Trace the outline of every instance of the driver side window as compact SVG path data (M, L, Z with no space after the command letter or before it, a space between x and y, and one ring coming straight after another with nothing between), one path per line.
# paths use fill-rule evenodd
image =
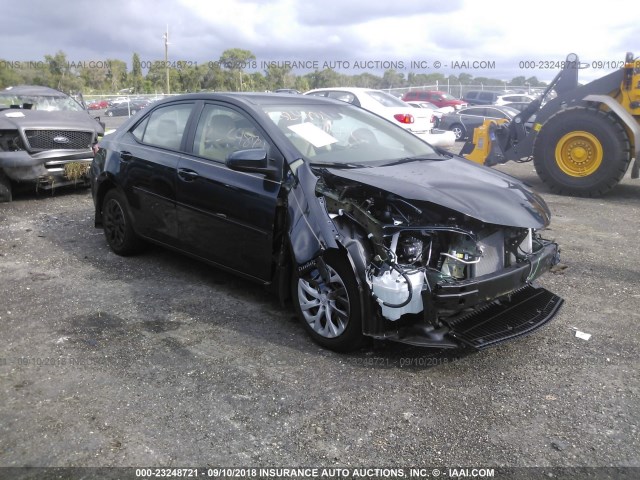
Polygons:
M258 148L267 148L267 143L249 119L234 110L225 107L214 105L205 105L196 129L193 148L194 154L218 162L224 162L230 153L239 150Z

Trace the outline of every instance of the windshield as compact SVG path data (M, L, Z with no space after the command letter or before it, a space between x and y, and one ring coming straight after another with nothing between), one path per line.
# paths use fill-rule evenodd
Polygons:
M19 95L8 92L0 92L0 105L7 107L18 106L16 108L49 111L80 111L84 110L80 104L72 98L67 96L24 95Z
M372 91L365 91L364 93L379 103L386 107L396 107L407 108L407 103L390 94L382 91L370 90Z
M315 165L325 165L349 167L376 166L394 163L400 160L416 158L438 159L442 157L432 147L404 129L365 110L349 105L339 105L310 103L295 105L262 105L263 110L297 149L301 157Z

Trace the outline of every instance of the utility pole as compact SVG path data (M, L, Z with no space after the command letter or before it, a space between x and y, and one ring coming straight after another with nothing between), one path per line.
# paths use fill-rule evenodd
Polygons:
M170 95L170 80L169 69L168 56L169 34L168 29L168 25L167 23L166 31L163 37L164 38L165 52L165 59L166 81L166 93Z

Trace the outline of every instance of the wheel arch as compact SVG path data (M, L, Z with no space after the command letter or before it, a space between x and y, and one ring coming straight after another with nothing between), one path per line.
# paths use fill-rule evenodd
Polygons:
M291 272L291 281L293 282L296 276L304 273L308 270L316 267L320 258L336 253L344 257L345 261L350 265L356 282L361 307L361 321L363 334L368 334L376 330L375 319L372 315L371 303L369 299L369 288L366 282L365 272L368 261L373 256L373 251L363 229L355 223L343 217L335 217L332 222L339 233L339 238L335 238L335 246L323 250L316 256L301 264L297 262L293 247L289 242L290 260L292 265Z
M116 183L109 175L105 174L96 182L95 203L95 216L94 223L95 227L102 227L102 207L104 200L105 195L112 189L117 189L121 190Z
M633 157L637 159L640 153L640 125L632 115L618 102L613 98L607 95L600 95L592 94L584 97L584 100L599 105L606 105L609 109L612 116L617 119L626 131L628 140L630 142L631 150Z

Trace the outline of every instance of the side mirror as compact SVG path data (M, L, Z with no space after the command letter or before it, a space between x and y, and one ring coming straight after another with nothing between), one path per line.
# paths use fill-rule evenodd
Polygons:
M269 159L267 150L262 147L257 149L248 149L235 151L228 155L225 164L232 170L251 173L259 173L264 174L267 178L278 181L281 179L282 165L280 159Z

